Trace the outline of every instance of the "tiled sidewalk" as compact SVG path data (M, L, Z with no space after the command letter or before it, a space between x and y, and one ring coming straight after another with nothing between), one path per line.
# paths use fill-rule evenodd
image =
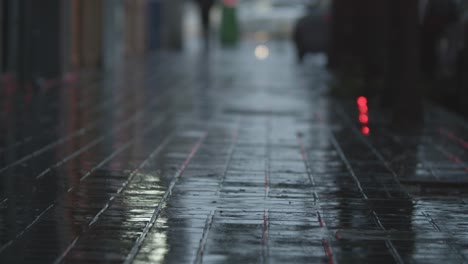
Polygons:
M239 48L223 51L214 48L210 53L158 54L143 62L133 62L114 75L105 76L38 93L30 104L19 104L2 117L0 156L0 263L362 263L463 263L468 257L468 194L468 122L434 106L426 105L426 123L417 131L390 130L387 117L369 102L369 131L362 130L358 118L358 108L354 100L338 102L326 96L328 78L319 57L310 59L304 67L295 65L292 49L287 43L270 43L270 58L258 61L254 55L255 43L243 43Z

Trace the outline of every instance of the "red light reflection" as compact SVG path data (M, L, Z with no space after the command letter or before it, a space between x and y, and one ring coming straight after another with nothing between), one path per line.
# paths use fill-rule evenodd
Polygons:
M369 122L369 118L367 114L360 114L359 117L359 121L363 124L367 124Z
M361 133L364 135L369 135L370 133L370 129L368 126L369 120L368 111L369 109L367 103L368 105L368 99L364 96L359 96L356 101L358 106L359 114L359 121L362 125L361 129Z
M357 98L357 102L358 106L367 106L367 102L368 102L367 98L363 96L361 96Z
M361 128L361 130L362 134L367 135L371 134L370 133L370 128L367 126L365 126Z
M366 105L359 105L358 108L359 108L359 112L364 114L368 112L368 106Z

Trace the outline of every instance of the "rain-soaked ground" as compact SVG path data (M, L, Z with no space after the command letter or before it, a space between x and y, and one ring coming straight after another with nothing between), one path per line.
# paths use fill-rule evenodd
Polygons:
M47 86L35 95L17 96L12 91L2 98L0 161L0 263L354 263L468 263L468 122L435 106L426 105L424 126L417 130L405 131L390 129L386 115L368 102L370 120L367 128L358 123L359 109L354 99L338 102L326 96L328 76L319 57L312 58L303 66L296 66L290 42L269 43L269 58L260 61L254 56L255 42L244 42L237 48L178 54L158 54L141 61L132 62L114 74L103 75L88 73L59 87ZM259 48L256 55L267 56L265 48Z

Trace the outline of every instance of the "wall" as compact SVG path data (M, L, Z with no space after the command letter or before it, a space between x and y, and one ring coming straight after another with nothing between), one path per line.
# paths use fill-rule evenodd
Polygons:
M4 10L4 1L2 0L0 0L0 72L1 74L4 70L4 43L3 43L5 38L4 37L4 21L5 17Z
M146 0L125 0L125 56L141 55L145 53L147 45L147 8L148 4Z
M103 47L102 45L103 53L103 70L112 70L121 65L123 57L124 51L124 27L125 23L124 0L104 0L105 7L104 12L104 18Z

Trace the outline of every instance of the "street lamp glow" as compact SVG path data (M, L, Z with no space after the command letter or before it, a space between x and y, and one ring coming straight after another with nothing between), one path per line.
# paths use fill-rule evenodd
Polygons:
M267 46L263 45L258 45L255 49L255 54L256 58L260 60L264 60L264 59L268 58L269 54L269 48Z

